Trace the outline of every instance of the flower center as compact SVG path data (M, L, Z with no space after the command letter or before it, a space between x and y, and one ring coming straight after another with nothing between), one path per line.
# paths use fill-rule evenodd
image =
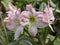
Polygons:
M16 21L17 25L21 25L20 22L19 18L18 20L17 18Z
M30 23L32 23L36 22L36 17L32 15L30 15L29 18Z

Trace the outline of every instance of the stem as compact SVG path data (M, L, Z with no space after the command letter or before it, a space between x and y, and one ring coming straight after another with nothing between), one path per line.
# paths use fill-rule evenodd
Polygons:
M50 24L49 25L49 26L52 32L55 32Z
M38 33L37 35L37 39L38 37L39 43L41 45L43 45L40 37Z
M30 38L30 41L34 44L32 45L36 45L38 44L34 41L34 37L33 37L28 33L27 28L25 28L25 32L30 36L27 38Z
M3 19L0 13L0 16L3 28L5 32L7 40L7 44L8 42L8 37L6 29L4 24Z

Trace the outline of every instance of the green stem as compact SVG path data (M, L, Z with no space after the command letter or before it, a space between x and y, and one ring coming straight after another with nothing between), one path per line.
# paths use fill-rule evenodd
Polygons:
M40 45L43 45L40 37L38 33L37 36L37 37Z

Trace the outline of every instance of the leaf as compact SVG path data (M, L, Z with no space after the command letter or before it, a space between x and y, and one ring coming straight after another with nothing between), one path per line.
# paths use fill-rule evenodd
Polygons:
M60 20L57 20L53 26L56 32L59 33L60 33Z
M60 39L58 38L57 38L54 43L54 45L60 45Z
M52 42L54 40L54 36L50 35L48 35L47 38L49 38Z
M21 40L20 44L27 45L32 45L32 43L26 40Z
M56 7L56 5L51 1L53 0L50 0L50 4L52 7Z
M43 11L45 9L46 5L46 3L44 2L42 2L39 8L40 11Z
M0 45L5 45L2 39L0 37Z
M47 26L45 29L44 27L41 31L41 36L43 40L46 40L47 36L48 35L50 31L48 30L50 30Z
M41 37L37 37L40 38L41 43L45 45L45 43L47 36L49 33L50 32L48 27L41 29L39 29L38 33L39 31L39 36ZM38 40L39 40L40 39L38 39Z
M0 2L4 5L4 6L6 10L10 9L8 7L8 3L10 2L14 2L11 0L4 0Z
M25 38L21 38L7 45L19 45L17 44L24 45L33 45L30 40L30 39L23 37Z

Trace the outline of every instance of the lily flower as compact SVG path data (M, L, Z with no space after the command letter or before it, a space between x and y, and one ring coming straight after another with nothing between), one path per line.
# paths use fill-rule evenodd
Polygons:
M26 5L26 11L23 11L21 14L21 15L25 20L26 24L30 25L29 26L28 32L29 32L31 36L36 36L37 32L37 28L40 27L38 28L46 27L46 23L42 23L41 20L43 20L39 17L40 15L41 17L40 12L36 12L34 8L33 8L31 4L30 5Z
M37 33L37 28L35 24L36 24L36 20L35 9L31 6L33 5L27 5L26 7L26 11L23 11L21 14L21 15L25 20L25 22L29 25L29 29L28 30L30 34L30 35L35 36Z
M5 19L6 23L6 27L10 30L15 30L14 39L15 40L17 40L21 33L22 35L23 33L23 31L24 25L22 25L23 21L21 21L20 14L21 10L20 12L20 9L17 9L14 5L9 2L8 7L9 5L10 10L6 13L8 14L6 18Z
M53 24L53 23L55 19L54 15L53 14L53 10L49 5L48 3L48 7L47 5L44 11L44 12L41 13L42 16L41 17L43 22L47 24L48 26L49 24L49 26L53 32L55 32L52 27L51 24Z
M50 24L55 20L54 16L53 15L53 11L51 7L47 6L44 11L45 12L40 12L34 11L36 10L32 7L31 3L30 5L26 5L26 11L23 11L21 14L21 15L25 20L27 25L28 23L29 27L28 32L29 32L31 36L36 36L37 32L37 28L43 28L49 26L50 27L52 31L54 31ZM51 20L52 20L52 21L51 22Z
M18 39L19 35L22 34L23 34L23 30L25 25L29 25L28 32L29 32L31 36L36 36L38 30L36 29L39 28L43 28L49 26L54 33L54 31L51 25L54 21L55 19L55 18L53 14L53 9L50 7L48 6L50 5L46 6L46 7L44 11L45 12L39 12L35 11L35 10L32 6L31 4L27 5L26 6L26 10L21 12L21 11L22 10L18 9L10 3L8 5L10 9L11 10L6 13L8 13L8 17L5 18L5 20L7 23L6 22L6 27L10 30L15 30L16 31L14 37L15 40Z

